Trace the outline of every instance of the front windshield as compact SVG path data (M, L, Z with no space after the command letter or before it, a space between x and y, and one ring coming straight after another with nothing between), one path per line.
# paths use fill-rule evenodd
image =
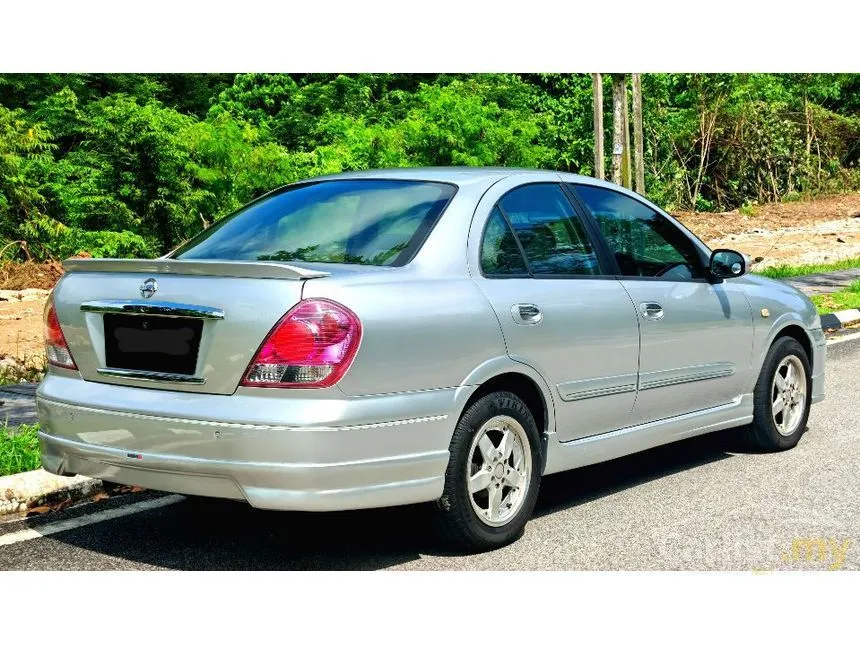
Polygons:
M453 185L433 182L364 179L324 181L292 187L264 198L225 218L179 248L171 257L181 259L268 261L294 261L399 266L411 260L456 191Z

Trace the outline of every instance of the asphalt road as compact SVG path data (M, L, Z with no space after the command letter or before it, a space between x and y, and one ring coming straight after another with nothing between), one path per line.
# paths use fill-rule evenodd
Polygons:
M809 296L827 293L831 293L846 288L856 281L860 279L860 268L849 269L825 273L811 274L804 276L799 276L785 279L785 282L802 291Z
M0 431L4 430L10 432L15 430L22 424L34 424L38 422L35 405L35 398L36 384L20 384L0 386Z
M434 538L422 506L321 515L256 511L240 504L215 501L201 504L179 497L146 492L83 505L45 517L0 523L0 569L382 569L514 569L547 570L590 569L654 570L705 569L759 571L860 569L860 434L858 384L860 340L830 346L826 400L813 408L809 430L795 450L777 454L757 454L742 449L731 431L701 437L612 462L545 478L535 516L522 539L507 548L478 555L463 555L444 550ZM8 545L11 536L35 537ZM94 522L78 528L67 528L80 522Z

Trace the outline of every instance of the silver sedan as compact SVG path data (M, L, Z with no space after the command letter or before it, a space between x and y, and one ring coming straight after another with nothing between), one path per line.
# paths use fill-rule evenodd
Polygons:
M57 474L80 473L109 481L192 495L239 499L263 509L321 511L431 502L443 536L470 549L494 548L516 539L532 513L542 476L607 460L708 432L736 428L761 449L793 448L806 428L810 405L823 398L825 337L811 301L790 286L747 273L746 258L733 250L711 250L653 203L613 184L571 174L511 169L433 168L350 173L300 182L272 191L162 257L154 260L71 259L46 308L47 375L38 391L43 467Z

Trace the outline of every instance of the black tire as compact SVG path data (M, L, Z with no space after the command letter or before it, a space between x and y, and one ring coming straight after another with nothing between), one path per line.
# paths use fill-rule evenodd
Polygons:
M497 548L515 541L523 532L526 523L531 518L538 494L541 476L542 464L540 449L540 436L532 413L522 400L511 392L504 391L487 394L469 406L456 426L450 445L450 456L446 474L443 494L436 504L436 526L441 537L453 547L469 551L483 551ZM476 434L487 421L499 415L509 416L518 422L526 434L531 461L530 477L520 507L503 526L491 526L480 519L473 507L468 489L469 453Z
M812 385L810 364L806 352L799 342L789 337L781 337L772 345L764 361L754 392L754 420L745 430L744 437L748 443L759 449L771 452L781 451L793 448L799 441L806 429L810 410ZM788 435L784 435L779 432L772 413L772 392L774 375L781 362L789 356L796 356L803 366L806 384L806 393L802 418L795 431Z

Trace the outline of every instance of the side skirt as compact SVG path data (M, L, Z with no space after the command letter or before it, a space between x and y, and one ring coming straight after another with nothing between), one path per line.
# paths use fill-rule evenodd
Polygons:
M566 442L555 441L550 437L544 474L551 474L606 461L699 435L748 424L753 420L753 394L744 394L731 403L666 419Z

